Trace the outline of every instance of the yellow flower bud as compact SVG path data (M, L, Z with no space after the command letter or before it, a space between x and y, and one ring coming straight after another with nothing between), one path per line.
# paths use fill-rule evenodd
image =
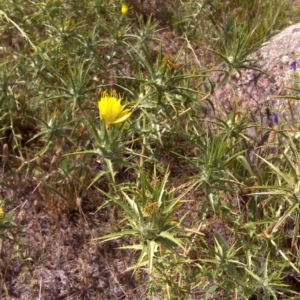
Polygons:
M171 220L169 223L169 225L174 226L180 225L179 224L179 222L175 220Z
M4 218L5 212L4 212L3 208L0 207L0 220Z
M121 8L121 12L123 16L127 15L128 11L128 6L126 4L122 4Z

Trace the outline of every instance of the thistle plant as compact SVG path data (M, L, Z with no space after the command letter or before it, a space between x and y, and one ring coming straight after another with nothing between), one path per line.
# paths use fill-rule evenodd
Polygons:
M290 279L299 280L299 127L295 102L300 96L297 57L291 57L292 95L286 95L295 116L287 125L279 110L270 116L274 125L267 129L252 123L249 113L240 110L239 103L232 103L233 109L229 112L219 103L210 101L216 87L208 75L221 62L225 63L224 83L229 81L231 72L237 69L250 68L248 55L272 34L288 24L298 7L288 5L293 1L271 0L200 1L184 0L165 1L172 6L171 18L164 11L160 14L168 17L167 27L157 21L158 12L166 3L162 1L141 1L141 6L136 5L137 1L103 0L27 1L1 1L0 20L1 45L0 50L0 143L1 195L12 202L0 201L0 237L1 241L0 294L7 299L21 295L25 299L50 299L54 297L139 299L152 297L168 299L298 299L297 286L290 284ZM258 135L267 130L272 131L262 146L257 136L248 134L250 128ZM24 229L15 232L15 222ZM110 240L117 249L106 247ZM10 248L12 239L20 243ZM89 237L98 242L91 244ZM126 272L133 276L129 281Z
M124 105L121 105L121 101L122 99L117 96L116 92L111 92L111 95L106 91L102 93L100 101L98 101L98 105L100 120L101 120L100 127L93 131L97 133L96 140L100 144L98 145L104 157L109 157L113 159L114 154L118 156L120 155L120 150L122 147L122 139L124 136L125 125L124 123L131 115L130 109L126 109Z
M181 205L187 200L182 199L192 187L192 185L187 189L175 196L177 189L171 189L167 188L169 173L167 169L162 179L154 177L151 181L144 172L141 172L139 187L129 186L115 186L114 194L107 194L102 191L108 198L107 204L112 203L118 206L122 212L122 222L118 225L123 227L121 231L96 238L95 240L104 241L115 240L131 236L135 244L119 247L121 249L139 252L139 256L136 259L136 263L129 268L136 272L140 269L145 270L149 277L149 280L159 282L159 274L164 270L168 272L172 271L167 267L169 258L180 261L180 255L186 255L189 248L188 245L192 235L201 236L202 234L195 228L189 228L184 226L185 214L178 219L176 213ZM166 286L171 284L165 281ZM154 169L154 175L156 174Z
M1 199L0 206L0 245L2 244L2 240L5 239L12 241L15 241L15 237L17 225L12 219L11 213L6 211L4 204L8 201L2 200Z
M129 126L127 122L133 112L121 104L122 98L114 91L109 92L107 91L103 91L98 102L98 113L100 124L87 118L84 121L89 131L94 139L95 147L93 150L85 150L72 153L72 155L97 155L103 169L92 181L89 186L93 185L95 182L108 173L112 181L114 182L114 177L121 163L123 165L123 157L126 152L124 146L126 142L124 137Z

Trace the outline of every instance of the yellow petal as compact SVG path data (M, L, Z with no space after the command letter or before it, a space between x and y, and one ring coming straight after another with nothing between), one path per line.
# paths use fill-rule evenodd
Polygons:
M117 118L119 119L117 119L113 122L111 123L114 124L115 124L123 122L127 120L131 115L131 113L129 109L125 109L127 110L124 110L122 114ZM124 114L125 111L128 111L128 113Z

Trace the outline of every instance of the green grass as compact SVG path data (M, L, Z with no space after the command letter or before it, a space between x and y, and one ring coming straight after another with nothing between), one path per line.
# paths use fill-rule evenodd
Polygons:
M249 128L259 131L258 125L253 125L249 114L234 107L231 112L204 117L205 109L212 106L215 112L222 111L221 105L213 105L209 100L214 91L209 75L222 61L227 65L225 81L233 71L247 67L248 55L258 48L264 41L298 18L300 11L287 1L218 1L172 1L173 12L166 27L160 25L159 3L154 7L139 7L135 1L130 1L128 15L121 15L121 1L38 0L31 1L1 1L0 22L1 45L0 52L0 144L2 151L3 174L1 183L4 188L15 189L21 179L30 181L34 189L42 196L33 205L55 216L66 213L77 207L86 218L85 211L81 209L82 198L89 198L98 208L94 213L99 213L106 207L113 211L109 221L116 230L93 240L120 240L123 255L134 255L135 262L130 269L146 295L157 295L162 299L200 299L199 292L204 299L297 299L297 292L285 279L298 271L299 259L298 241L299 231L299 144L297 134L300 126L295 119L290 126L283 124L268 129L274 133L274 140L266 142L262 151L259 142L245 134ZM114 90L133 113L122 125L107 124L100 119L97 104L103 91L110 92ZM18 244L18 232L13 222L14 210L21 203L2 201L6 216L0 219L0 238L7 237ZM164 30L174 31L181 42L178 48L167 48L161 39ZM291 97L297 98L299 90L295 89Z

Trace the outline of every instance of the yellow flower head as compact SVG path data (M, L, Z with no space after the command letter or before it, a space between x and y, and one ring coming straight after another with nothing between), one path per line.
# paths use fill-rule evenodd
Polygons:
M176 69L180 68L179 67L178 63L177 65L174 59L169 55L168 55L163 58L163 62L165 63L168 70Z
M152 202L154 203L149 203L151 204L147 205L146 210L145 208L146 214L147 216L151 216L158 211L159 207L157 202Z
M0 207L0 220L4 218L5 212L4 212L3 208Z
M169 220L169 225L174 226L176 226L180 223L179 222L175 220L171 220L170 222Z
M106 125L112 124L116 124L121 123L128 119L131 115L131 113L130 109L125 109L125 105L121 105L121 102L122 98L118 98L118 96L114 90L110 94L106 91L104 91L101 95L100 101L98 103L99 112L100 118L104 121Z
M126 4L122 4L121 8L121 12L123 16L127 15L128 11L128 6Z

